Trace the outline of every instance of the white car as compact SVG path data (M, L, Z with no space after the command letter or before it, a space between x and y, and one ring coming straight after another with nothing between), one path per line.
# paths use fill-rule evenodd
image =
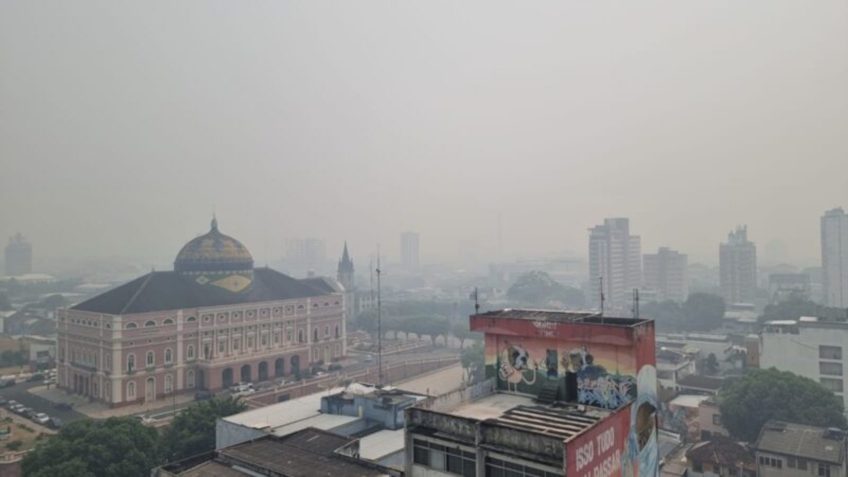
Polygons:
M48 424L50 422L50 418L47 414L43 413L37 413L32 419L33 421L38 423L44 425Z

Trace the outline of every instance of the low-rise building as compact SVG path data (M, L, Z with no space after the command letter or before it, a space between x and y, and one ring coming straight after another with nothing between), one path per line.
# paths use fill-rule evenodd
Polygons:
M404 469L404 410L419 401L424 400L425 396L389 387L379 388L369 384L353 383L347 386L330 389L326 392L313 394L237 414L219 419L216 424L216 449L225 449L268 436L283 438L306 428L311 428L344 437L358 437L358 457L364 460L399 470Z
M755 477L757 473L757 468L753 454L747 446L722 436L717 436L710 439L697 443L690 447L686 453L687 467L687 475L691 477Z
M406 410L406 476L611 476L656 476L658 471L657 392L653 324L651 320L608 317L591 313L506 309L471 316L470 329L485 334L486 380L471 387L420 402Z
M759 477L842 477L846 475L846 442L845 433L838 429L831 429L771 420L764 425L754 447Z
M848 409L848 399L845 392L845 372L848 367L848 323L820 320L814 317L801 317L796 320L779 320L766 322L760 337L759 365L762 369L775 368L782 371L787 371L816 380L841 398Z
M729 436L728 432L724 427L721 418L720 410L715 398L709 398L699 403L698 410L698 422L702 441L716 436Z
M313 428L306 428L284 437L268 435L236 445L165 465L154 470L152 474L157 477L243 477L247 476L278 477L400 477L404 473L359 458L360 448L360 439L347 437Z

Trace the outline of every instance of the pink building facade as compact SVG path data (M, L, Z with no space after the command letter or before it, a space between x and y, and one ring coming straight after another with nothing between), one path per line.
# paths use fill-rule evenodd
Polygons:
M210 233L188 243L178 257L174 272L153 272L59 313L57 355L59 388L115 406L166 399L177 393L201 390L218 391L240 382L257 382L298 375L317 363L328 363L345 355L345 296L341 287L332 279L298 280L267 268L252 269L252 258L239 256L247 252L241 244L217 231L215 222ZM186 247L205 238L214 245L193 256L196 270L185 264Z

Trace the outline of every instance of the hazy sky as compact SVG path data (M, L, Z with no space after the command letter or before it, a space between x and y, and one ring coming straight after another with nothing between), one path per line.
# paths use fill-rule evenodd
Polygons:
M804 264L819 257L819 217L826 208L848 204L848 3L842 0L570 2L224 1L74 1L3 0L0 13L0 239L21 230L43 256L173 256L184 242L206 229L214 209L224 231L244 241L259 261L280 256L285 237L324 236L333 255L346 237L360 256L379 241L390 256L397 256L400 231L419 230L424 261L456 259L475 247L484 258L497 252L497 214L502 214L504 249L508 255L538 255L569 250L585 255L588 228L608 216L628 216L646 251L665 244L691 254L693 260L717 261L717 244L736 223L748 223L750 238Z

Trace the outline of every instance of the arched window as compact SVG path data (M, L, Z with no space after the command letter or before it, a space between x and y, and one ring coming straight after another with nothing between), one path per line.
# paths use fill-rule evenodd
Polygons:
M127 400L134 400L136 397L136 389L135 382L131 381L127 383Z
M186 322L196 322L196 317L192 316L189 316L186 320Z
M137 327L136 323L133 323L131 322L126 325L126 329L136 329Z
M186 355L187 359L194 359L195 357L195 349L193 345L188 345L187 348Z
M135 355L133 354L128 354L127 357L127 371L130 372L134 371L134 370L136 366L135 359Z
M169 393L173 392L173 377L170 373L165 376L164 383L164 391L165 393Z
M186 374L186 387L192 390L195 386L195 374L194 370L188 370Z
M318 330L316 327L313 331L313 341L316 342L320 339L319 338Z
M330 336L330 330L329 326L325 326L324 333L325 338Z
M335 325L334 332L335 339L340 337L340 330L338 325Z
M174 324L174 320L169 318L163 321L163 325L170 325Z
M153 351L148 351L146 355L146 365L147 367L151 367L155 366L155 355Z
M156 326L156 325L155 321L150 320L146 322L145 322L144 326L147 327L152 327Z
M164 358L165 363L169 363L168 364L172 363L173 359L173 352L171 348L167 348L165 351Z

